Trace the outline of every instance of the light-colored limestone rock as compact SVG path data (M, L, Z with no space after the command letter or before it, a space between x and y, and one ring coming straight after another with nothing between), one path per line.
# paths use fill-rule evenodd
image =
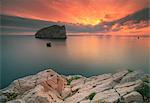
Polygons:
M80 84L84 84L86 79L87 78L83 77L82 78L75 80L72 81L70 85L72 86L76 86Z
M143 98L141 94L135 91L133 92L132 92L124 96L123 96L125 103L129 103L134 102L143 103Z
M106 85L108 86L104 85L97 85L97 86L93 88L88 90L90 92L88 93L93 93L93 92L97 93L107 90L111 89L113 87Z
M138 79L140 80L137 80L132 82L128 82L123 84L119 84L114 87L115 88L120 88L132 86L138 84L142 84L143 83L142 80Z
M104 87L108 86L108 87L112 86L114 82L112 78L111 79L111 74L102 74L104 75L100 75L97 77L95 76L91 78L91 80L88 79L87 82L83 83L85 84L81 86L79 92L87 91L92 89L98 86L98 85L102 85L100 86L102 87L106 86Z
M57 73L50 69L37 73L36 75L33 75L22 78L19 79L14 81L8 88L7 90L9 90L18 92L22 94L26 91L27 91L35 87L37 86L35 85L43 84L41 83L45 82L54 89L55 89L60 93L61 93L63 89L65 84L67 83L65 79L66 78L63 78Z
M14 100L6 102L7 103L24 103L26 102L21 99L17 99L15 100Z
M36 86L33 90L32 88L28 93L27 91L22 97L23 100L27 103L52 103L50 102L54 103L57 103L63 101L59 98L58 98L56 94L54 93L56 92L48 91L48 92L43 89L45 88L41 85Z
M137 80L133 82L128 82L123 84L119 84L114 87L118 93L122 96L123 96L131 92L136 90L142 86L143 82L141 80Z
M61 96L63 97L61 98L66 98L70 95L72 94L71 87L67 85L66 87L65 85L64 91L63 89Z
M72 91L74 91L78 89L83 87L85 83L86 78L84 77L81 78L76 80L74 80L70 83L72 84L70 84L72 88L71 87Z
M106 74L104 74L96 76L90 77L91 78L87 79L86 86L88 84L92 84L91 80L92 81L96 83L100 82L107 79L112 78L112 74L110 73Z
M113 79L115 80L113 81L119 82L120 82L120 81L128 72L128 70L123 70L125 71L121 71L112 75Z
M84 100L79 103L91 103L89 102L93 103L89 100Z
M48 70L43 71L36 74L15 80L9 87L4 89L3 92L15 92L19 93L19 96L17 96L16 100L10 101L6 103L97 103L101 102L114 103L118 102L122 97L124 98L126 102L134 101L139 103L141 99L141 95L135 91L143 85L143 82L138 78L137 77L137 72L130 72L130 73L126 70L113 74L109 73L110 74L105 74L94 76L87 78L82 76L76 75L77 77L81 77L79 78L71 81L71 82L68 86L67 81L68 80L72 78L76 76L73 76L66 76L60 75L49 68ZM92 94L92 93L96 93L92 100L89 100L88 96Z
M120 97L117 92L113 89L109 89L111 90L105 90L107 91L97 93L94 97L92 101L94 103L99 103L103 102L110 103L116 103L120 98Z
M127 75L123 77L120 83L122 83L131 82L136 80L139 79L142 73L139 71L135 71L133 72L127 74Z
M89 95L88 91L80 93L75 93L73 96L66 98L65 103L77 103L81 101Z

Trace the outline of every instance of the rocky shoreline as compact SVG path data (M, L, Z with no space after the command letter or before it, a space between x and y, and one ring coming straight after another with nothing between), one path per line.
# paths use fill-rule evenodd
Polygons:
M94 76L88 78L80 75L67 76L61 75L57 73L51 69L47 69L49 70L42 71L34 75L31 75L14 81L6 88L0 91L0 103L148 103L149 101L149 77L147 74L146 76L140 72L136 71L126 70L112 74L112 73L105 74Z

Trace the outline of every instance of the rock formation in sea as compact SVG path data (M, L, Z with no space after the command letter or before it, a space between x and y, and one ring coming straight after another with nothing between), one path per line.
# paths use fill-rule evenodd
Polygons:
M64 25L62 26L57 25L53 25L53 26L43 28L38 31L35 35L36 38L47 39L66 39L67 38L66 33L66 29Z
M125 70L120 72L115 73L111 73L94 76L88 78L80 75L75 75L67 76L61 75L57 73L51 69L49 69L38 73L34 75L32 75L16 80L13 82L6 88L0 91L0 95L1 103L134 103L142 103L144 102L145 94L139 90L144 87L145 83L144 81L140 79L142 76L140 72L134 71Z

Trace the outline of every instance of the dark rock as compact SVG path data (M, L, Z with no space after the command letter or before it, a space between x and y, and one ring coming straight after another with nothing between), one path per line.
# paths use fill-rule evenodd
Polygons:
M51 47L51 42L49 42L45 45L47 45L47 47Z
M66 33L66 31L65 26L53 25L54 26L47 27L39 30L35 35L36 38L47 39L66 39L67 38Z

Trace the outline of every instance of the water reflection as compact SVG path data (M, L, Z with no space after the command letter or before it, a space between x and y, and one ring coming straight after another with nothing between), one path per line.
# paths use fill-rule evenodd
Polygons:
M51 68L60 73L65 75L72 74L81 74L85 76L89 76L94 75L111 72L118 70L122 70L126 68L135 69L141 69L148 73L149 67L149 57L150 53L149 38L142 38L138 39L133 37L126 37L94 36L68 36L67 40L50 40L35 39L34 36L3 36L2 39L2 76L1 74L2 80L2 85L3 87L7 85L12 81L20 77L32 74L50 67ZM48 48L45 44L50 41L52 42L52 47ZM9 77L7 76L9 73Z
M77 37L71 38L71 40L68 40L67 43L67 50L69 57L73 60L71 61L76 62L80 61L82 63L96 65L99 67L106 65L114 66L114 65L119 68L119 67L122 68L126 67L127 68L134 68L134 63L140 70L140 63L141 65L144 61L146 65L144 66L148 67L149 45L149 41L147 38L143 38L140 40L135 39L137 38L129 37L130 38L122 37L107 37L89 36L82 36L81 38ZM147 69L149 68L144 68ZM119 66L116 66L117 65Z

